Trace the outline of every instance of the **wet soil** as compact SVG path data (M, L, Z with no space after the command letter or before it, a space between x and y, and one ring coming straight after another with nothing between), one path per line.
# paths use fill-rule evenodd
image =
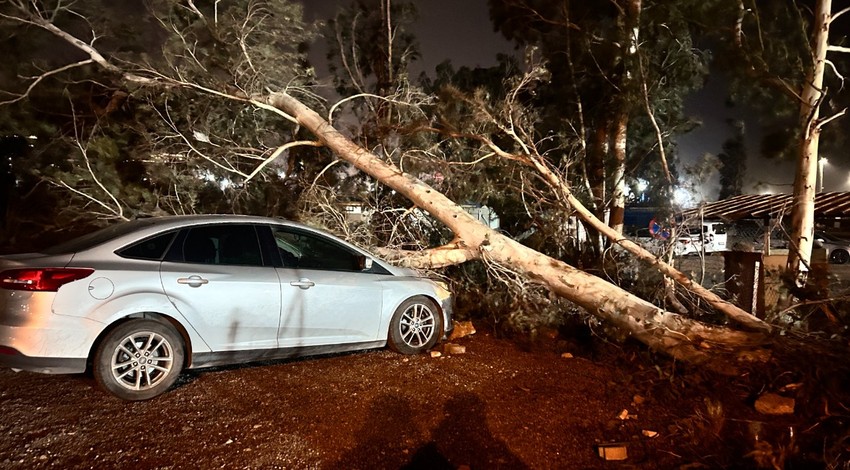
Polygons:
M170 392L146 402L123 402L95 388L94 381L84 376L51 376L0 369L0 468L116 468L132 465L138 468L470 468L474 469L557 468L755 468L757 464L798 462L798 469L813 462L842 465L841 434L847 426L804 411L784 416L761 415L753 409L753 399L763 390L776 390L801 377L794 375L719 377L651 358L641 348L596 342L589 346L553 333L538 340L496 338L492 332L482 332L454 341L466 347L466 354L405 356L384 350L238 367L186 372ZM599 456L599 445L625 446L628 459L608 462ZM784 393L800 394L800 386ZM831 425L829 437L822 432Z

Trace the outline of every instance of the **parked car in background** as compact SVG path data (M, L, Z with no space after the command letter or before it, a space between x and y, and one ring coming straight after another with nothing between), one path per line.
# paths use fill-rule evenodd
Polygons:
M412 270L395 267L359 248L322 231L288 221L250 216L209 215L147 218L118 224L39 252L0 257L0 366L44 373L79 373L90 370L100 387L125 400L145 400L165 392L184 369L389 346L400 353L413 354L431 349L451 327L452 297L443 285L417 276Z
M821 231L816 231L814 236L815 240L815 246L826 250L826 258L829 263L838 264L844 264L850 261L850 241L836 237Z

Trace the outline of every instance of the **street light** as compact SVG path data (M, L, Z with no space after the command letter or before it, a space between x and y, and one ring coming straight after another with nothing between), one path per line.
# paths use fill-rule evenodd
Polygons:
M824 178L823 180L824 172L824 166L828 164L829 162L827 158L821 157L818 162L818 171L819 187L818 192L823 192L824 186Z

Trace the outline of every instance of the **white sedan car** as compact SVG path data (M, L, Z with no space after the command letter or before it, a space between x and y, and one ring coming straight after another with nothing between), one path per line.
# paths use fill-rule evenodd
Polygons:
M382 347L388 345L399 353L414 354L431 349L451 327L452 297L442 285L377 259L369 253L319 230L284 220L248 216L208 215L147 218L118 224L37 253L0 256L0 366L45 373L79 373L90 370L101 387L124 400L149 400L169 389L183 369Z

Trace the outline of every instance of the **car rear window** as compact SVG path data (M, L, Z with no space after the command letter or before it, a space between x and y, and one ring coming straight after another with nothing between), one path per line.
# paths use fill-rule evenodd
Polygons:
M154 224L154 219L139 219L133 221L115 224L104 228L43 250L42 253L51 255L75 253L81 251L91 248L116 238L133 232L140 229Z
M160 260L162 259L177 233L176 231L155 236L134 244L117 252L120 257L128 258L150 260Z

